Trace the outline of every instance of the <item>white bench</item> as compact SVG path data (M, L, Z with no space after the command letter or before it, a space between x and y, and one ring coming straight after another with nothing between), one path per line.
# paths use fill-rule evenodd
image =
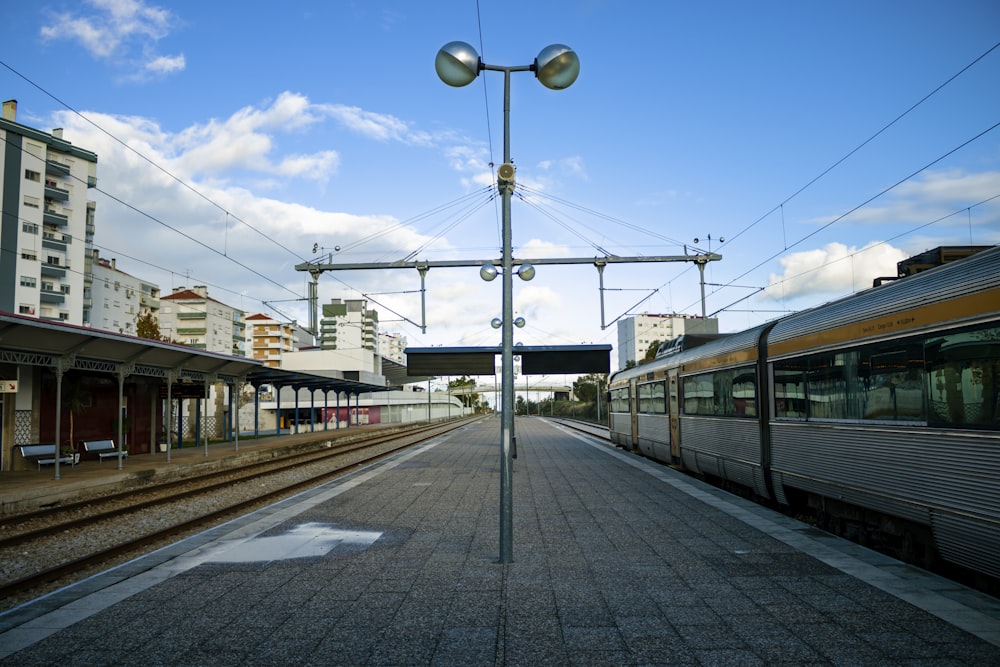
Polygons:
M20 452L23 458L36 464L39 470L42 465L46 465L55 464L56 458L56 444L28 444L15 446ZM75 455L59 456L60 463L67 463L75 466Z
M104 458L118 458L119 452L113 440L86 441L83 442L83 448L86 453L98 453L99 461L103 461ZM127 457L128 453L126 450L121 452L122 457Z

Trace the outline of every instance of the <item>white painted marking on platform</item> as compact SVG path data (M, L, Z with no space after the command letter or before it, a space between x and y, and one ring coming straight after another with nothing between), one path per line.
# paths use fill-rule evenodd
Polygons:
M324 556L341 544L369 546L381 537L382 533L373 531L356 531L339 529L329 525L312 522L297 526L284 534L253 538L221 546L208 555L207 560L211 562L265 562L298 558Z

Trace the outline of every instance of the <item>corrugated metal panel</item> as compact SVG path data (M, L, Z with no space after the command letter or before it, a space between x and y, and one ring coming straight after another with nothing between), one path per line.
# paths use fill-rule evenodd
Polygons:
M713 475L751 488L759 495L768 497L760 461L759 425L755 419L729 419L698 417L681 417L680 457L686 466L690 462L696 472ZM691 443L699 443L696 448Z
M1000 246L973 256L965 260L953 262L908 278L886 284L804 312L789 316L778 322L768 336L768 342L772 345L799 337L812 335L847 324L876 318L926 305L929 299L941 300L976 294L984 290L1000 288Z
M1000 578L1000 528L997 524L974 520L967 516L933 512L932 517L932 527L942 557L949 561Z
M759 421L752 419L698 417L682 416L680 420L680 449L691 448L695 442L698 450L722 457L758 464L760 459Z
M638 414L639 449L646 455L657 460L669 462L669 418L665 415ZM664 450L667 454L664 459Z
M930 525L932 514L967 515L969 521L985 521L998 533L991 538L1000 541L1000 451L993 437L973 433L865 426L772 423L772 466L782 477L784 484ZM937 536L942 549L959 549L961 544L978 538L973 533L963 534L957 527L947 536Z

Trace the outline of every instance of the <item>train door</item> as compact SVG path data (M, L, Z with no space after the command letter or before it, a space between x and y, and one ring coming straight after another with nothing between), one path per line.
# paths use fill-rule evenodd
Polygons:
M631 426L631 450L634 451L638 450L638 403L637 384L635 379L629 380L629 406Z
M674 461L679 460L680 456L679 447L679 381L677 369L673 369L668 372L668 403L670 438L670 446L671 456Z

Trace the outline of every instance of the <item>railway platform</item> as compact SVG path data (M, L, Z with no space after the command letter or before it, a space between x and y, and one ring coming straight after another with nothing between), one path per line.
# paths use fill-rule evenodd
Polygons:
M822 532L539 417L518 419L513 481L513 563L499 564L499 418L486 418L315 489L187 539L0 615L0 665L542 665L771 665L1000 665L1000 602Z
M282 453L320 447L327 441L351 438L377 430L394 430L399 424L355 426L348 428L320 430L295 434L265 434L258 438L245 434L235 441L173 447L168 461L166 451L128 456L119 471L117 457L100 460L85 460L75 465L60 465L60 479L55 479L53 464L36 469L0 472L0 517L83 500L102 493L120 491L153 481L166 480L207 471L242 465L255 460L272 458Z

